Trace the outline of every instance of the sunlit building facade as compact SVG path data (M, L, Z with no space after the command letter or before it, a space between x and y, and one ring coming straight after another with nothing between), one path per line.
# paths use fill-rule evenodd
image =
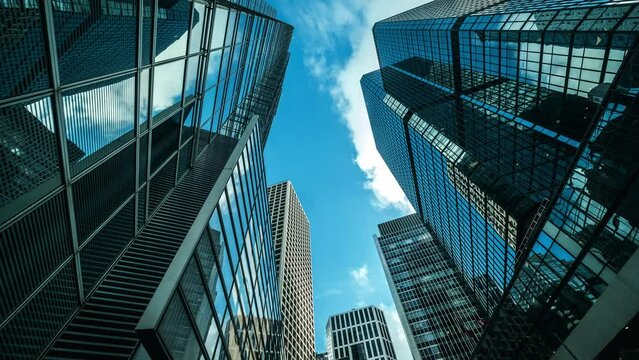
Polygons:
M403 326L412 355L415 360L455 359L468 358L476 346L483 327L484 321L473 298L468 295L467 287L461 279L461 275L447 254L435 240L421 220L418 214L414 214L392 220L378 225L380 235L375 237L375 243Z
M328 359L333 360L397 360L395 351L383 311L372 305L329 317L326 328L326 340Z
M314 304L311 252L311 240L310 223L294 188L290 180L270 185L267 189L275 258L276 270L279 286L282 314L283 338L282 347L282 360L301 359L313 360L315 356L315 337Z
M262 151L277 107L288 58L292 27L275 19L275 10L260 0L223 2L182 0L134 1L52 0L0 0L0 78L0 232L0 359L54 358L59 359L127 358L200 359L280 358L281 314L268 209Z
M361 82L377 148L426 226L450 256L483 313L490 319L472 356L488 359L591 359L604 354L630 359L637 351L627 334L638 310L639 284L624 277L625 271L639 271L634 261L639 240L636 201L638 192L636 147L639 142L635 117L637 94L635 53L639 19L639 9L634 1L512 0L465 1L437 0L376 23L373 31L381 70L365 75Z

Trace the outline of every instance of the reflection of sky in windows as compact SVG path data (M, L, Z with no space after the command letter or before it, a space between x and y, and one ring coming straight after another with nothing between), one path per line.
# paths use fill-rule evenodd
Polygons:
M135 83L134 76L125 79L98 87L90 88L80 92L71 92L63 93L62 102L67 134L67 138L84 151L86 156L96 152L129 132L133 131L135 115L134 93Z
M222 47L224 44L224 38L226 30L226 26L228 17L228 10L225 8L217 7L215 13L215 17L213 27L213 31L212 36L210 42L210 49L216 49Z

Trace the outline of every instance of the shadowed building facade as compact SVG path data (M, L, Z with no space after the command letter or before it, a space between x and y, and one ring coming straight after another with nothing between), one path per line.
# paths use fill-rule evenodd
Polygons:
M333 360L366 360L370 359L393 360L397 359L384 314L381 310L373 306L363 307L329 317L326 328L326 340L328 359Z
M631 206L639 193L636 182L638 136L635 115L637 66L635 56L639 8L631 1L497 1L437 0L376 23L373 31L381 70L363 76L361 82L377 148L432 235L449 255L481 312L489 319L472 356L489 359L533 358L586 359L607 356L634 356L637 349L627 334L637 310L638 283L625 277L626 272L639 271L633 259L639 244L636 207ZM605 321L606 326L594 327L595 321ZM609 306L600 305L609 296ZM624 302L624 306L611 305L616 301Z
M469 357L477 344L484 322L473 299L467 295L467 290L459 272L448 255L434 239L417 213L407 216L386 222L378 225L380 236L375 236L375 243L403 326L407 333L407 338L413 358L429 360L465 358Z
M0 67L0 232L0 359L54 358L59 359L199 359L280 358L281 316L262 153L277 106L289 55L292 27L275 19L274 9L262 1L118 0L0 1L0 52L4 60Z
M276 270L279 286L282 311L283 338L282 349L282 359L304 359L313 360L315 356L314 301L312 276L310 224L294 188L290 180L269 186L267 190L272 231Z

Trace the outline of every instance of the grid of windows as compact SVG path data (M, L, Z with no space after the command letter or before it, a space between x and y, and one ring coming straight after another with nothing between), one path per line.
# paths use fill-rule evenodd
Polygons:
M475 348L483 328L484 320L480 315L478 308L460 278L461 275L443 249L438 245L417 214L413 214L378 225L381 236L374 239L395 301L400 312L400 317L415 359L452 359L467 358Z
M0 52L4 60L0 68L0 211L0 252L5 255L0 262L2 305L0 309L0 341L5 355L13 359L36 357L45 350L72 313L88 301L134 241L159 216L180 184L183 188L195 163L214 150L210 165L227 157L255 114L259 117L260 142L254 146L263 148L277 104L287 63L292 27L275 19L274 9L262 1L236 0L220 5L213 1L193 0L152 1L148 0L5 0L0 2ZM53 314L44 331L29 329L30 320ZM43 294L60 294L61 306L43 307Z
M327 321L326 336L328 359L333 360L359 359L382 360L396 360L395 351L388 331L388 327L383 311L373 306L370 306L331 316Z
M289 180L281 183L269 186L268 190L269 206L275 251L275 258L280 290L280 297L282 305L283 329L283 359L313 359L315 355L314 316L311 253L310 224L293 186Z
M633 215L625 203L634 195L634 149L617 143L636 144L633 119L636 94L631 59L636 46L639 9L635 1L519 0L493 1L437 0L377 23L373 29L381 70L364 76L361 82L378 150L417 211L453 261L482 308L495 322L480 343L487 359L548 357L559 348L574 358L576 350L566 343L581 320L625 265L637 246ZM613 140L618 129L624 140ZM624 194L626 201L614 194Z
M191 246L192 254L181 262L183 266L178 286L169 297L162 296L165 312L151 328L158 329L153 338L161 342L174 359L231 359L250 358L279 359L282 321L268 212L264 166L258 128L254 127L233 170L228 172L228 180L203 233L195 238ZM158 348L153 341L146 339L143 343L149 353ZM158 293L162 292L164 284L160 285ZM147 328L137 328L142 332Z
M636 109L638 99L634 87L631 72L639 63L636 48L626 60L628 66L615 82L605 107L587 139L562 191L558 192L532 245L532 249L514 280L496 318L485 337L478 358L503 359L511 357L515 348L523 358L533 358L542 354L551 354L559 349L562 353L579 354L576 358L584 356L576 345L564 343L597 301L616 280L618 273L623 270L636 272L636 268L626 268L627 263L639 246L639 218L635 204L639 191L637 177L639 162L634 151L627 146L635 146L639 140L635 124L638 116ZM609 356L621 356L625 352L635 354L617 344L607 349ZM502 333L504 328L512 329L506 338ZM498 345L497 339L509 339L502 346ZM631 322L633 315L621 321ZM615 315L612 309L606 309L611 315ZM609 340L616 334L611 333Z

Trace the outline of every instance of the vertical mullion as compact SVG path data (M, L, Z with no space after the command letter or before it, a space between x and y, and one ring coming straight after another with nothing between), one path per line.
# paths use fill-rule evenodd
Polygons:
M190 50L193 32L192 32L195 9L195 2L191 2L189 18L189 26L187 31L186 54L184 65L182 83L182 88L178 123L178 135L176 161L176 165L174 175L174 185L176 185L179 179L181 147L182 143L182 136L185 114L184 108L185 102L186 85L188 76L189 63L192 61L190 55ZM197 95L197 79L196 81L194 92ZM195 56L195 61L199 61L199 56ZM205 23L203 23L202 29L202 33L204 33L204 27Z
M135 96L134 103L135 113L134 117L135 153L135 187L134 210L135 234L137 234L139 230L139 197L142 196L139 192L139 187L140 179L139 175L140 161L139 155L140 151L140 106L141 73L142 55L143 33L144 7L143 0L137 0L134 6L137 12L137 35L136 58Z
M58 143L58 155L63 184L66 195L67 206L76 276L78 300L80 304L84 302L84 292L82 280L80 259L79 252L79 242L76 223L72 189L71 184L71 171L66 139L66 128L63 116L62 96L60 88L61 84L58 65L57 49L56 44L52 2L47 0L40 0L39 4L41 9L41 13L45 19L43 29L46 34L47 54L49 59L48 63L50 72L50 79L53 87L52 104L52 111L57 143Z
M147 185L145 188L145 219L148 219L149 215L149 204L151 181L151 176L152 143L153 127L154 123L152 109L153 111L153 89L155 69L156 34L158 0L150 0L151 31L150 65L148 89L149 93L147 107L148 120L147 118L148 135L146 165L146 173Z
M210 4L211 6L207 13L210 14L209 20L204 26L206 31L202 31L205 41L203 41L205 60L202 61L202 67L201 71L202 77L202 85L199 87L202 89L202 93L198 102L199 104L194 112L194 119L193 123L195 127L193 142L193 148L191 162L191 167L199 154L198 151L202 129L202 111L204 95L206 91L206 80L208 77L208 65L211 59L211 54L209 45L213 34L217 5L216 7L217 2L215 1ZM219 68L218 70L218 81L219 79ZM215 90L217 93L218 84ZM213 100L215 106L215 97ZM212 112L215 113L215 107ZM223 55L224 50L221 50Z

